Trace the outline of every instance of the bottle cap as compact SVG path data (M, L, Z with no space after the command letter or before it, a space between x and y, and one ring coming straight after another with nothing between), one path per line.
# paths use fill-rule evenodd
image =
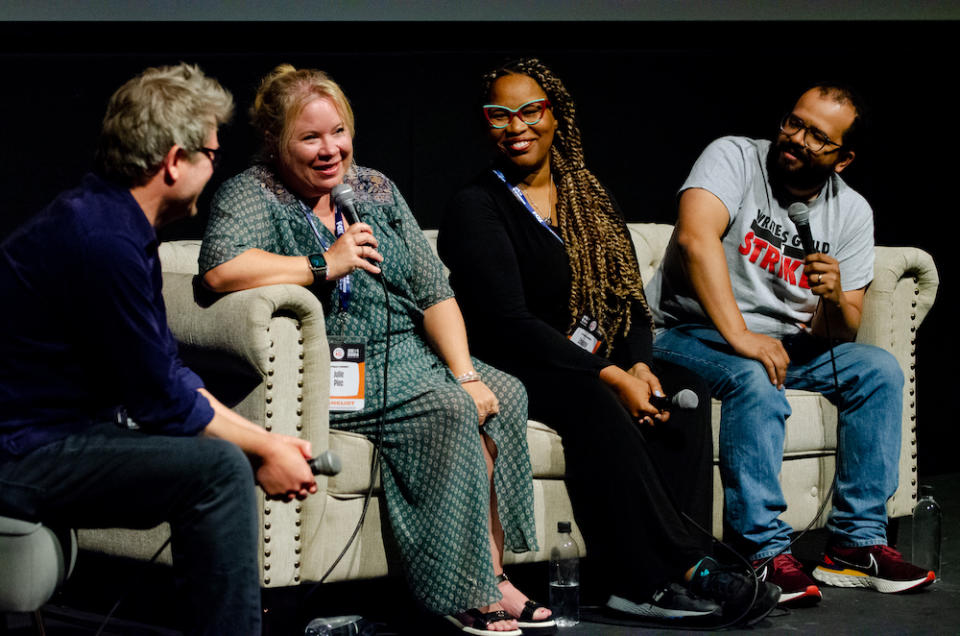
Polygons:
M934 490L933 486L928 484L924 484L919 486L919 494L921 498L924 497L933 496L933 492Z
M567 533L571 532L571 522L567 521L558 522L558 532L563 533Z

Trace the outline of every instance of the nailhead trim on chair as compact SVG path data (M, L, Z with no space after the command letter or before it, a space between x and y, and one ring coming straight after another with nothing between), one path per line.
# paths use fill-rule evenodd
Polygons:
M279 579L278 583L282 585L288 575L285 563L274 563L271 557L275 552L267 547L272 542L280 541L286 543L288 536L281 527L277 526L279 533L275 538L269 533L275 524L268 518L271 513L271 506L264 506L263 539L263 586L269 586L273 578L269 573L272 569ZM275 387L272 379L275 375L275 365L280 354L276 338L270 338L267 356L268 365L266 372L264 405L273 405L277 398L286 399L282 387L278 387L280 394L275 393ZM296 396L297 403L295 427L297 431L302 431L304 426L302 405L304 401L304 369L302 362L297 367L296 385L299 390ZM302 524L302 505L298 502L293 509L297 516L293 520L297 531L290 537L294 554L299 555L303 552L300 528ZM297 323L293 325L298 333L296 340L297 349L296 353L297 359L301 361L305 358L304 343L301 324ZM299 583L301 579L301 561L298 557L292 563L293 567L292 580ZM273 410L266 410L264 426L267 430L273 430L274 426L271 421L274 415ZM285 549L281 549L276 555L289 554ZM286 521L277 520L282 526ZM284 571L277 571L277 567ZM267 331L272 331L268 326Z
M912 489L910 494L912 502L917 500L917 480L916 475L918 467L918 452L916 434L916 419L915 400L910 400L909 415L912 424L911 429L912 437L910 441L911 451L911 470L914 476L911 480ZM916 338L912 337L910 342L911 346L910 353L911 357L910 372L908 381L911 386L909 390L909 395L914 397L916 378ZM915 310L910 314L911 326L910 331L915 335L917 328L916 321L917 315ZM918 297L920 293L918 277L914 276L914 295ZM915 309L917 305L916 298L910 304Z

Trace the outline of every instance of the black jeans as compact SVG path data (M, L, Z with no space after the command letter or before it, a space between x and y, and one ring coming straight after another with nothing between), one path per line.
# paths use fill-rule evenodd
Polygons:
M643 601L667 581L680 581L685 571L710 552L711 537L698 531L682 516L684 512L708 530L712 519L712 446L709 391L701 379L684 368L668 363L651 365L669 396L686 387L697 392L701 405L695 410L674 410L668 423L650 427L636 423L610 388L598 378L579 373L554 372L544 369L521 375L529 392L530 416L558 430L563 441L566 464L565 480L578 524L585 538L587 555L583 564L581 594L590 601L603 603L609 593Z
M108 422L34 450L21 458L0 458L0 514L62 527L85 528L150 528L166 520L171 525L174 568L181 592L187 632L193 634L260 635L260 596L257 557L257 521L255 487L250 462L238 447L226 441L199 437L173 437L123 430Z

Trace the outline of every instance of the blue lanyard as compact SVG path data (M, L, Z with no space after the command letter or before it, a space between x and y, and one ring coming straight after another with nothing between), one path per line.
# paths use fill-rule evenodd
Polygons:
M494 169L492 171L510 190L518 201L522 203L526 209L530 212L540 225L546 229L562 244L563 240L550 224L538 214L534 209L518 186L509 184L501 171Z
M340 307L344 312L348 309L351 293L351 285L350 274L344 276L337 281L338 294ZM323 238L314 222L313 213L306 204L300 201L306 220L313 231L319 243L325 252L329 247ZM338 238L343 235L345 231L344 220L340 210L336 208L335 217L335 236Z

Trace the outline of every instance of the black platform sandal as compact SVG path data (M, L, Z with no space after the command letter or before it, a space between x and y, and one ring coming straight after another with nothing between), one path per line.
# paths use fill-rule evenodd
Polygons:
M490 630L486 628L491 624L500 621L516 620L506 612L502 610L484 613L477 609L471 609L465 612L454 615L446 615L445 618L456 626L461 632L477 636L522 636L524 632L520 629L502 631Z
M547 607L542 604L532 600L528 599L525 604L520 616L515 619L518 621L518 627L526 634L551 634L555 632L557 628L555 619L551 616L544 619L533 619L536 610ZM510 581L505 572L496 577L498 583Z

